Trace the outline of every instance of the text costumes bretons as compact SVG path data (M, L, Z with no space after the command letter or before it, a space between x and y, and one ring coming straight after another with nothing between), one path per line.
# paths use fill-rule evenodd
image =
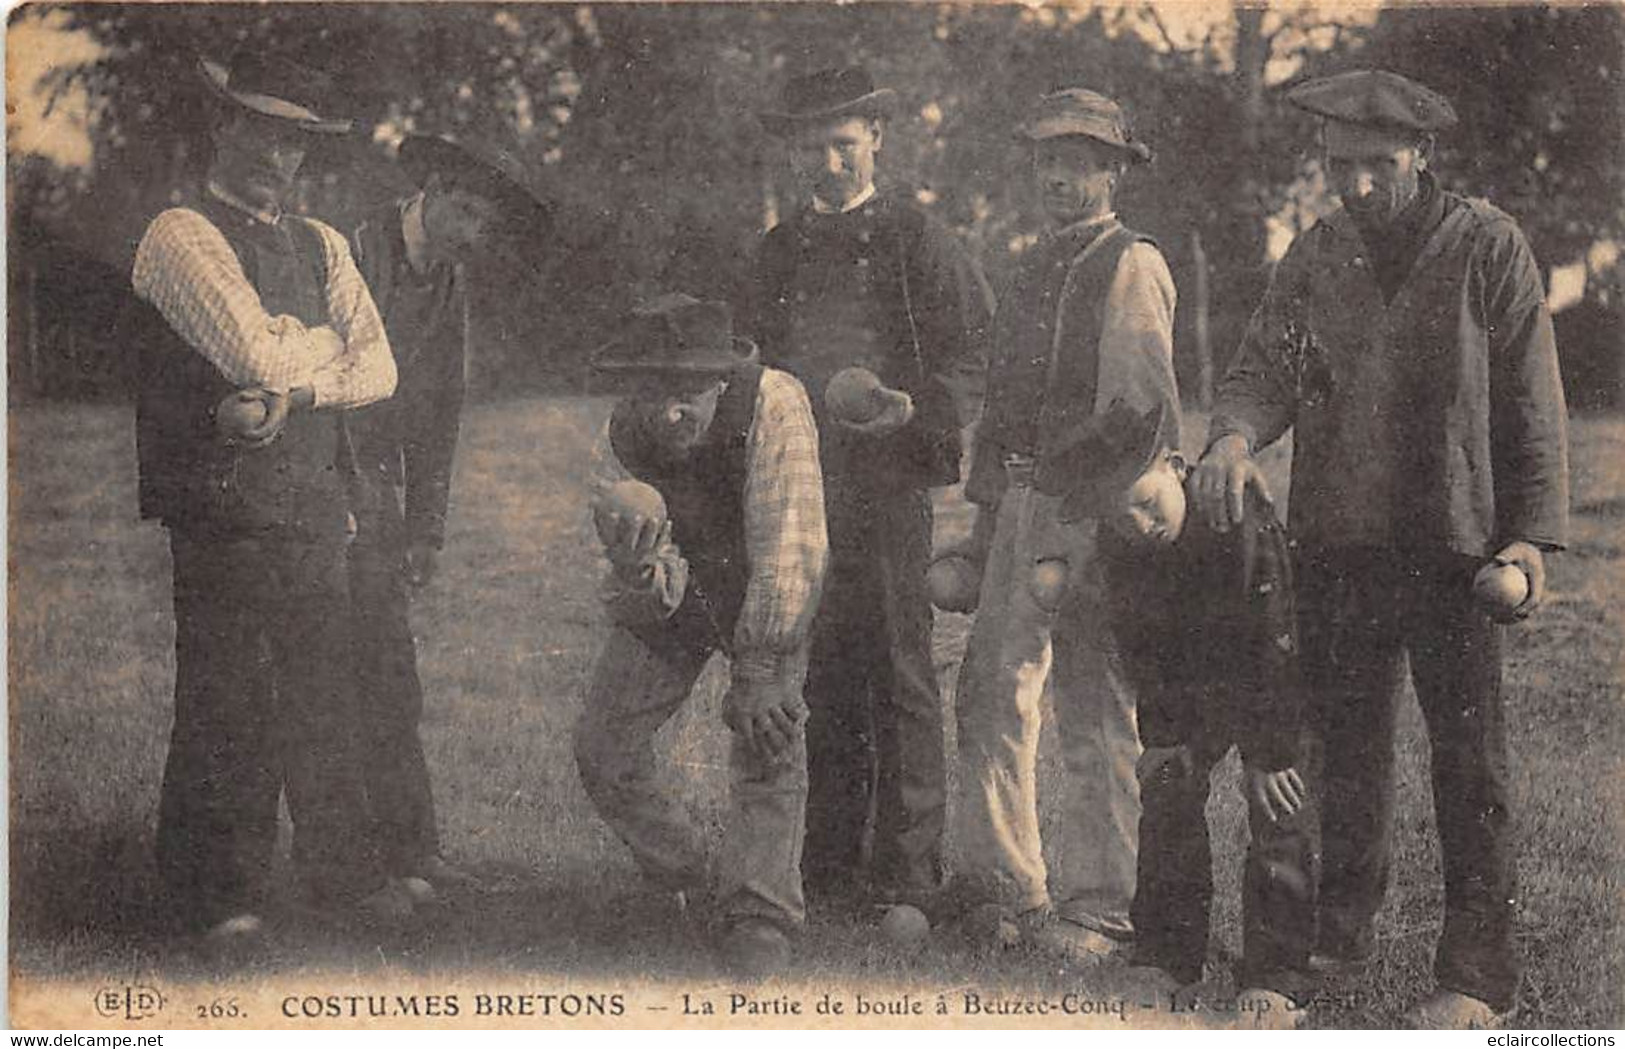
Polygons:
M1236 990L1274 1022L1294 1024L1329 974L1357 971L1373 950L1373 922L1387 885L1395 689L1407 655L1434 759L1446 911L1435 976L1406 1019L1421 1026L1486 1026L1514 1007L1519 985L1500 649L1502 628L1544 601L1544 556L1566 541L1567 471L1563 397L1539 274L1518 226L1494 206L1447 192L1428 169L1434 136L1456 122L1447 100L1396 74L1364 69L1297 85L1287 100L1320 118L1327 186L1340 205L1288 249L1220 387L1205 453L1186 465L1173 363L1176 288L1161 250L1114 206L1122 180L1152 177L1152 153L1117 100L1076 85L1036 97L1016 134L1046 223L996 296L961 242L881 171L896 95L856 66L793 75L761 123L804 195L759 241L752 279L723 303L670 287L634 306L590 357L594 388L614 399L589 469L606 633L573 739L585 794L643 874L647 900L745 978L784 971L807 924L841 920L903 944L956 934L976 945L1023 945L1075 968L1115 967L1170 1002L1203 980L1213 888L1205 812L1211 768L1237 748L1249 817ZM344 233L286 209L306 151L357 130L336 116L329 79L286 58L247 53L197 71L211 100L214 158L202 186L147 227L131 279L155 318L142 344L138 424L141 506L170 536L177 630L175 716L159 812L158 863L177 934L225 950L249 949L275 920L267 891L280 797L288 800L301 905L356 931L395 927L451 896L490 891L440 833L419 726L426 701L409 613L445 542L470 332L467 265L517 241L549 248L553 210L515 145L414 133L398 146L409 190ZM662 786L656 739L714 658L725 664L728 793L719 849ZM1049 689L1062 755L1058 870L1047 868L1038 814L1041 697ZM973 617L952 700L958 750L950 755L932 640L935 609ZM1294 429L1291 516L1283 522L1254 454ZM974 519L967 539L933 551L935 491L961 482ZM246 564L265 582L249 603L228 582ZM1317 814L1326 862L1313 864L1308 837ZM1324 766L1311 776L1304 739L1319 740ZM958 860L943 851L952 811Z

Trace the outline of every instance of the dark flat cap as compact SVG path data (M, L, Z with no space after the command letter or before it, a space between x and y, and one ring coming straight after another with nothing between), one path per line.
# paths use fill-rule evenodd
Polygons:
M1402 131L1431 132L1447 129L1457 124L1457 117L1449 101L1431 89L1397 74L1382 70L1355 70L1303 83L1285 92L1287 100L1297 107L1326 118L1356 125Z
M1018 137L1034 142L1058 137L1079 136L1091 138L1125 152L1134 162L1145 163L1153 158L1150 148L1132 136L1126 114L1117 102L1095 91L1072 86L1041 96L1028 119L1017 128Z

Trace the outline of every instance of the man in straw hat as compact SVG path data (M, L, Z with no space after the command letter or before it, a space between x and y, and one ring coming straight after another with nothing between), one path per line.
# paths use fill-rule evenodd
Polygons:
M1290 525L1299 544L1298 586L1304 669L1313 695L1312 722L1324 745L1323 865L1316 964L1337 971L1358 967L1375 952L1373 922L1389 880L1396 700L1405 657L1427 726L1445 885L1445 923L1435 966L1438 988L1407 1016L1415 1026L1483 1026L1513 1006L1520 970L1513 927L1517 900L1501 678L1501 630L1470 596L1475 574L1491 563L1516 565L1527 579L1527 596L1511 613L1522 619L1544 599L1543 552L1561 548L1567 531L1566 415L1552 328L1538 266L1515 221L1489 204L1443 190L1429 171L1434 135L1457 121L1449 102L1421 85L1390 72L1361 70L1305 83L1287 92L1288 101L1322 118L1322 165L1342 207L1296 239L1276 271L1219 392L1209 445L1194 478L1198 509L1222 527L1243 517L1245 491L1268 492L1252 454L1294 429Z
M894 92L874 86L866 70L848 66L790 79L780 109L761 117L768 132L785 140L793 172L808 194L804 205L765 235L758 258L753 330L767 362L795 374L810 392L822 442L832 557L830 580L815 632L808 684L810 794L805 868L809 892L825 903L924 901L941 887L946 799L945 730L931 646L932 614L926 585L932 530L931 488L959 480L962 416L954 399L979 400L981 319L991 306L979 276L949 235L901 193L878 189L874 176ZM846 418L831 379L853 367L871 372L887 392L874 418Z
M958 682L961 886L956 902L971 909L977 925L1007 943L1019 937L1080 964L1094 964L1131 937L1138 808L1135 764L1139 755L1134 698L1107 630L1092 523L1062 524L1057 515L1062 481L1075 467L1074 436L1096 415L1119 401L1130 412L1167 411L1166 443L1178 443L1178 404L1172 365L1173 281L1157 246L1119 221L1112 207L1116 187L1129 168L1150 161L1150 150L1131 135L1121 106L1096 92L1071 87L1043 96L1018 134L1031 150L1033 171L1050 228L1021 258L993 322L993 369L965 493L977 514L966 554L982 571L978 612ZM1062 836L1063 866L1053 895L1039 835L1036 772L1041 697L1050 678L1067 774Z
M364 787L353 747L355 708L344 563L348 512L339 412L390 396L397 378L384 327L342 236L319 222L284 213L306 150L350 125L321 115L326 78L292 61L245 51L227 67L204 61L201 72L216 101L211 131L215 154L201 195L154 218L139 246L132 275L134 290L163 318L142 346L137 417L141 513L167 527L173 559L176 636L176 710L159 807L158 866L177 920L233 941L252 936L261 928L262 885L275 843L279 792L285 788L300 839L294 858L318 904L368 916L402 918L412 909L398 883L385 881L372 852Z
M385 868L426 901L447 888L468 885L471 879L442 858L428 769L418 731L424 699L416 665L416 643L410 619L410 588L425 586L433 576L443 541L464 390L469 323L466 264L506 258L496 242L506 238L544 238L550 223L547 206L530 188L526 172L511 152L431 136L411 135L400 145L399 164L417 189L371 213L350 236L354 257L382 314L399 373L394 397L350 414L346 421L358 465L357 534L350 550L350 585L357 633L362 742L368 788Z
M730 675L722 715L731 732L731 801L720 855L713 866L723 960L736 973L761 976L788 963L791 936L805 921L800 865L807 792L804 687L811 625L823 585L827 548L816 430L805 393L793 376L757 364L755 345L733 335L727 305L667 294L635 311L628 335L597 353L594 368L623 391L609 424L608 441L617 468L658 492L626 497L629 481L601 488L594 514L611 568L603 591L614 623L597 665L576 733L575 753L584 786L605 819L627 844L648 880L680 902L706 887L708 867L703 836L656 776L651 743L656 733L681 706L713 653L727 655Z

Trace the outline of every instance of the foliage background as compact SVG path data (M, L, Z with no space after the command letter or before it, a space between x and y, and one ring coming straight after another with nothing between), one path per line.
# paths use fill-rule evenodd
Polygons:
M488 272L472 378L479 389L579 388L584 356L634 298L671 285L726 298L740 293L756 235L794 202L781 156L755 120L790 74L840 62L860 61L903 99L886 139L884 177L908 188L962 236L995 281L1039 226L1021 151L1008 133L1036 94L1062 84L1086 84L1121 98L1159 159L1126 184L1120 211L1163 245L1182 293L1178 354L1186 394L1200 400L1202 336L1221 366L1287 238L1328 206L1316 175L1313 121L1282 103L1280 87L1303 76L1372 64L1413 75L1453 98L1463 123L1441 140L1437 168L1452 187L1488 197L1520 219L1545 267L1576 265L1590 277L1562 339L1579 401L1607 400L1620 381L1620 243L1625 240L1625 11L1617 6L1375 7L1316 2L1233 9L1202 4L300 4L28 4L11 14L12 69L23 48L57 46L62 56L31 81L14 75L7 88L89 143L68 165L12 116L8 192L13 395L112 396L129 388L116 333L134 247L146 222L204 167L205 100L195 60L243 46L289 52L340 76L336 107L360 120L364 132L310 162L302 206L341 224L402 189L388 158L407 129L503 138L529 161L558 210L554 236L530 245L534 269Z

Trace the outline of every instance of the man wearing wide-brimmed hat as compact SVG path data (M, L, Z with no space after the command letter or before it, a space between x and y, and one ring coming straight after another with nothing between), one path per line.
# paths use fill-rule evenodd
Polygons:
M134 290L162 316L141 346L137 423L141 513L167 527L173 556L176 639L176 710L160 805L157 848L159 867L176 919L229 940L259 931L262 883L275 844L279 793L284 789L300 838L295 860L317 905L394 919L410 914L410 901L378 870L366 822L365 792L354 750L356 715L344 566L349 511L340 412L391 395L397 377L382 323L342 236L326 225L284 212L306 150L350 125L323 116L327 80L297 62L245 51L226 66L202 62L201 77L214 96L213 159L202 193L152 220L139 246L132 275Z
M516 254L503 244L545 240L550 223L548 206L532 187L528 172L512 152L494 144L462 143L443 137L411 134L400 144L399 165L416 190L368 215L350 236L354 257L384 320L399 375L395 396L350 414L346 421L359 470L357 533L350 549L350 587L356 621L365 767L384 867L424 898L471 881L442 857L426 760L418 731L424 700L416 665L416 642L410 619L410 592L431 580L442 545L464 394L468 335L468 265L496 273Z
M823 586L827 546L816 428L805 393L794 376L759 365L754 344L733 335L729 307L674 293L637 309L626 335L595 354L594 369L621 393L608 427L604 477L595 501L595 522L611 565L603 593L614 624L598 662L576 733L575 752L584 787L604 818L627 844L651 887L680 904L714 885L724 963L745 976L780 970L788 961L791 937L805 921L800 864L807 791L804 690L810 629ZM726 654L730 675L722 716L731 731L731 796L720 856L708 865L703 835L655 773L653 737L682 705L713 653Z
M1078 469L1076 436L1111 404L1135 413L1162 410L1172 421L1166 440L1178 442L1178 402L1172 366L1173 281L1155 244L1120 222L1112 206L1117 183L1131 167L1150 161L1150 149L1132 135L1122 107L1095 91L1071 87L1043 96L1017 134L1028 148L1049 229L1021 258L993 321L993 367L965 494L978 515L965 553L983 572L977 614L957 687L962 865L956 902L982 913L975 924L1088 965L1106 957L1130 937L1139 808L1134 766L1139 755L1134 697L1107 630L1092 522L1064 523L1058 515L1063 480ZM1039 834L1036 773L1041 697L1049 680L1064 758L1063 868L1052 893Z
M1358 969L1375 953L1374 921L1389 879L1396 707L1406 657L1428 732L1445 889L1445 918L1435 966L1438 988L1407 1017L1416 1026L1483 1026L1513 1006L1521 970L1514 928L1517 895L1505 718L1501 693L1502 629L1472 597L1474 575L1491 564L1516 565L1528 582L1527 597L1509 616L1526 618L1545 598L1543 552L1562 548L1567 530L1566 414L1552 327L1538 264L1515 221L1486 202L1444 190L1429 170L1434 136L1457 123L1450 102L1421 84L1385 70L1357 70L1295 86L1287 101L1322 118L1322 167L1342 207L1296 238L1278 267L1219 391L1208 447L1195 475L1198 510L1222 525L1241 518L1246 490L1267 488L1252 455L1293 429L1290 521L1299 549L1298 582L1304 669L1313 693L1312 722L1324 745L1323 863L1316 963L1324 969Z
M980 403L981 338L991 298L968 256L905 193L876 186L876 165L894 92L875 87L866 70L847 66L790 79L779 108L761 116L767 131L785 141L794 173L808 195L803 206L766 234L759 253L752 334L759 340L765 361L800 377L812 399L822 442L832 555L830 580L815 635L808 689L810 794L805 862L809 893L829 904L925 900L941 887L946 796L945 725L931 649L932 614L925 582L933 527L929 489L958 481L963 417L954 399ZM877 416L860 422L845 419L824 397L833 377L849 368L867 369L889 391Z

